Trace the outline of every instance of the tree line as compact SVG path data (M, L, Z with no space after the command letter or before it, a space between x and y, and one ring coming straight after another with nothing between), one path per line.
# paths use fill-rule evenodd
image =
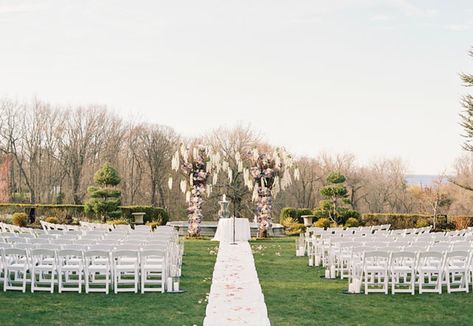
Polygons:
M13 202L38 203L65 203L82 204L87 198L87 187L93 184L93 175L106 161L118 170L122 180L120 184L123 205L145 204L167 208L174 219L185 219L185 198L176 185L169 190L168 179L172 175L171 164L172 157L181 142L186 141L201 142L217 148L222 154L233 172L230 176L221 174L213 184L214 191L206 201L204 209L205 218L211 220L217 218L218 198L225 192L232 202L231 209L234 215L253 218L254 214L254 205L251 200L252 195L244 183L244 177L234 153L243 153L255 147L270 152L276 148L262 141L259 133L248 126L240 125L228 129L220 128L194 140L185 139L170 127L149 123L134 122L123 119L105 107L95 105L74 107L53 105L36 99L30 102L20 102L4 99L0 101L0 149L4 160L8 161L8 178L9 200ZM298 157L296 161L301 176L274 199L275 216L283 206L315 208L321 200L320 189L326 186L326 176L335 171L346 176L345 185L348 191L347 200L351 208L362 213L391 213L470 214L473 209L473 192L467 189L473 173L473 158L468 155L459 158L454 167L455 173L451 176L441 175L433 184L424 186L409 186L406 181L407 166L399 159L382 159L366 165L359 164L353 154L331 154L323 153L316 157Z

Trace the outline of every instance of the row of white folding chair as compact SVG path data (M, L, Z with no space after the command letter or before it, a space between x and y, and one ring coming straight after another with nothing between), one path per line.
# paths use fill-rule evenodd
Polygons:
M58 282L59 292L66 291L76 291L81 292L83 274L85 273L85 286L86 292L103 292L108 293L110 284L113 278L113 285L115 293L120 292L138 292L139 285L138 281L141 275L141 292L159 291L164 292L166 276L166 267L165 252L156 249L141 251L122 250L109 253L105 251L91 250L93 251L61 250L57 251L45 249L35 249L30 252L24 249L8 248L0 251L1 257L0 261L3 266L4 278L4 291L11 290L17 290L26 291L27 276L29 270L31 275L31 292L40 291L49 291L53 294L56 272L58 276ZM130 275L134 276L132 281L123 277ZM102 285L100 289L89 285ZM147 285L160 285L160 287L147 287ZM121 286L132 284L132 288ZM76 279L72 279L72 275L76 275ZM73 287L68 286L72 283ZM22 285L14 285L18 283Z
M429 251L417 253L411 252L394 252L378 251L376 252L366 252L363 258L362 281L363 281L366 295L370 292L381 292L388 293L388 283L391 282L391 289L392 293L401 292L415 293L415 285L417 284L419 288L419 293L429 292L442 293L442 285L446 284L448 293L455 292L469 292L469 285L471 281L471 276L473 268L471 262L472 253L468 251L453 251L447 252ZM396 286L408 286L399 290ZM377 288L369 288L374 285Z

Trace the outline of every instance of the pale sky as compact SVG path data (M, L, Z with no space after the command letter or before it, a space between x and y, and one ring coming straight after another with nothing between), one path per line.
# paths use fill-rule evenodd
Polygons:
M249 123L261 132L269 143L284 146L296 155L315 156L321 152L347 152L355 154L362 164L383 157L400 157L408 163L410 173L434 174L450 168L454 160L462 153L459 121L460 97L467 92L458 76L460 72L473 72L473 61L466 54L473 45L473 1L348 0L344 1L250 0L219 1L199 0L146 1L60 0L0 0L0 95L19 100L31 100L34 96L58 104L105 104L124 115L132 114L143 120L171 126L186 136L200 135L219 126L232 126L238 122Z

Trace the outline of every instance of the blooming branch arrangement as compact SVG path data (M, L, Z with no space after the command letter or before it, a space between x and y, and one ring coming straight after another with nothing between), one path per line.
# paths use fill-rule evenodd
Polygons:
M283 149L278 148L271 154L265 153L261 153L255 148L248 154L251 162L251 166L249 170L245 169L244 174L245 184L251 189L253 189L253 201L256 202L256 217L259 225L258 230L258 237L262 238L267 237L268 229L271 227L273 198L282 190L283 190L292 183L292 178L290 172L292 169L294 179L298 180L300 176L299 171L294 165L293 158Z
M172 160L172 168L175 172L180 171L184 177L180 182L180 190L185 194L188 205L187 211L189 224L188 227L188 235L192 237L196 237L200 235L200 224L202 220L202 205L204 201L204 195L209 196L212 190L212 185L207 182L211 177L215 180L221 167L220 162L220 157L219 153L212 153L208 147L201 145L196 145L191 148L181 144L180 150L177 150ZM173 181L171 176L168 183L171 190Z

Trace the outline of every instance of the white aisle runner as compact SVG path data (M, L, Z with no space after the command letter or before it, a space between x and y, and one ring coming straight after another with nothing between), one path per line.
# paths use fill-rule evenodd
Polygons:
M250 245L247 241L233 245L224 242L220 242L219 249L213 275L212 283L203 326L249 325L252 326L265 326L270 324L267 314L267 310L262 291L259 282Z

